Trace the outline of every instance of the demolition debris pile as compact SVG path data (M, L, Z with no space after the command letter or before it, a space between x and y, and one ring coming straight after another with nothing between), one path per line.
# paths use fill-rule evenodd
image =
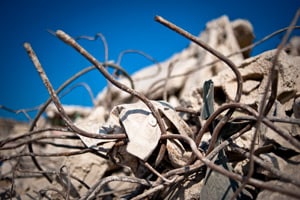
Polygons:
M78 51L86 58L102 73L109 83L98 95L93 108L61 105L56 94L73 81L65 84L55 93L44 71L29 43L24 45L52 97L40 109L40 113L46 113L47 119L38 115L30 124L16 122L4 119L0 121L1 133L0 150L1 166L0 195L2 199L155 199L229 199L233 197L240 199L300 199L300 169L300 38L296 37L276 49L267 51L254 57L250 57L254 36L252 25L247 20L237 20L230 22L226 15L207 23L205 30L196 39L179 28L160 17L156 17L157 21L187 37L193 42L185 49L161 63L155 62L130 76L125 71L126 67L113 63L101 63L96 60L73 39L62 31L56 31L56 36ZM107 67L115 68L115 77L108 73ZM286 32L288 28L278 31Z

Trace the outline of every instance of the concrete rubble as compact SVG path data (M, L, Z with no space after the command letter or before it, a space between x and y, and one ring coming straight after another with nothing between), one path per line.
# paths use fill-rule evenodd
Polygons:
M42 176L14 179L14 183L16 198L29 199L41 197L41 190L45 188L55 188L60 191L70 190L70 199L77 199L88 191L79 181L72 181L69 186L62 180L69 180L69 176L64 178L58 175L60 170L81 180L86 184L91 186L101 179L110 175L130 176L136 176L140 178L152 177L140 163L139 159L144 161L151 160L156 156L160 136L158 127L155 119L149 122L150 111L135 98L113 86L111 86L98 93L96 107L92 108L86 108L78 106L64 106L68 114L74 120L76 125L84 130L95 133L103 131L107 134L126 132L129 139L127 146L118 146L116 140L112 140L110 144L104 147L109 151L106 156L114 157L114 161L119 159L118 155L122 154L119 165L92 153L88 153L65 157L44 157L39 159L46 170L58 172L51 175L54 180L51 184ZM148 66L131 75L136 90L152 100L164 100L166 107L160 107L168 133L184 134L188 132L192 139L205 121L197 117L175 112L177 106L181 106L200 112L204 104L202 95L204 82L210 79L214 82L214 105L215 109L227 102L233 102L237 90L236 77L230 68L223 62L219 61L212 55L192 42L187 48L173 55L168 59L160 63ZM248 105L257 110L259 106L276 53L276 49L264 52L251 58L251 48L244 52L239 51L252 43L255 37L253 27L249 21L240 19L231 22L226 15L206 23L206 29L199 35L199 39L228 57L238 67L243 79L243 86L241 103ZM300 38L295 36L280 54L277 61L278 77L277 97L267 117L295 120L300 119ZM256 148L261 150L264 146L270 144L276 146L276 150L266 152L262 151L257 156L277 169L289 175L299 176L299 157L300 149L263 124L260 128L260 141L256 144ZM196 178L190 177L179 185L161 193L165 199L199 199L201 190L205 185L204 177ZM192 152L182 143L176 140L166 142L168 157L164 158L170 163L163 169L168 170L187 165ZM113 182L106 185L102 191L110 193L100 199L119 199L123 196L122 190L126 191L140 189L138 184L117 182ZM1 140L28 131L28 126L0 119L1 135ZM15 161L1 163L0 195L4 196L9 194L11 182L3 179L15 165ZM50 127L63 124L53 104L46 109L47 119L40 119L39 127ZM79 136L82 140L62 139L52 139L51 142L93 148L102 141ZM277 180L275 175L259 166L256 173L272 184L296 189L300 188L291 183L286 184ZM288 199L283 194L275 193L269 191L245 188L250 190L252 199ZM273 122L277 127L299 141L300 126L296 123ZM237 139L233 141L242 148L249 149L254 130L253 128ZM64 148L51 146L44 144L36 147L34 153L73 151ZM232 170L245 176L249 169L247 162L232 162ZM20 169L28 169L37 170L29 157L22 157ZM138 124L131 125L133 119L128 113L136 112L132 117L137 117L136 109L142 110ZM15 154L12 150L0 150L1 157ZM204 136L201 145L209 144L210 136L208 131ZM50 199L61 199L60 194L53 192L49 192ZM130 81L125 78L119 78L120 82L130 87ZM142 127L148 127L146 136L138 132ZM60 135L60 131L48 131L47 135ZM232 117L245 117L244 113L236 112ZM152 137L148 138L149 130L158 133ZM210 196L209 199L220 199L220 196ZM162 112L167 107L171 110ZM70 137L75 134L67 133ZM15 173L22 175L21 171ZM117 128L107 131L112 127ZM224 199L230 199L227 195Z

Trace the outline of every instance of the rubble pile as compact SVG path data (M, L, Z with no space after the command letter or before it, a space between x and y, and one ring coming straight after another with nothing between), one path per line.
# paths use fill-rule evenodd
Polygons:
M279 55L277 49L267 51L251 58L251 48L247 48L254 40L254 31L249 21L240 19L231 22L226 15L207 23L206 28L199 36L199 40L228 57L237 68L240 78L236 74L228 65L194 43L162 62L144 68L128 77L120 75L117 80L147 98L147 103L111 84L98 94L95 107L85 108L78 106L63 106L76 126L87 132L107 135L123 134L125 138L90 138L66 127L57 108L52 103L45 111L47 118L40 118L34 130L29 131L29 125L0 120L1 132L0 150L1 166L0 195L1 199L85 199L231 199L235 194L237 199L300 199L300 174L298 169L300 161L300 42L300 37L294 37ZM262 100L266 96L266 112L261 116ZM242 87L239 95L237 91L240 79ZM153 113L148 104L152 105L157 112ZM216 128L222 124L221 128L218 133ZM222 174L222 169L231 174ZM270 79L271 87L266 91ZM273 69L276 76L271 76ZM230 109L235 112L229 114ZM235 100L240 95L240 100Z

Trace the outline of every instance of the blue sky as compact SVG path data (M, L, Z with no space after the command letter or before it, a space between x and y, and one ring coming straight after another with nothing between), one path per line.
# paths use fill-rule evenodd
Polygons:
M105 35L109 48L109 59L116 61L119 53L124 50L129 49L142 50L159 61L163 61L176 52L180 51L188 45L189 41L154 21L154 15L160 15L182 27L193 34L198 35L205 27L206 22L226 14L232 20L239 18L248 19L253 25L256 39L260 39L270 33L289 24L300 4L300 0L278 1L230 1L170 0L165 1L153 0L149 1L135 0L118 1L114 0L107 1L79 0L68 1L64 0L45 0L41 1L35 0L2 0L0 4L0 24L1 28L0 35L0 104L13 109L30 108L42 104L49 96L23 47L23 42L30 42L55 89L75 73L91 64L71 48L52 35L48 33L47 29L56 30L60 28L72 36L88 35L93 36L99 32ZM65 104L74 104L88 106L92 106L91 100L85 89L79 86L61 100ZM121 64L130 74L152 63L139 55L130 54L125 56ZM95 69L75 82L86 82L92 89L95 96L105 86L106 81ZM101 41L83 41L79 42L89 51L101 61L104 61L104 50ZM253 54L257 54L263 51L274 48L278 45L283 35L280 35L254 49ZM16 115L0 109L0 117L14 118L20 120L27 120L22 114ZM36 112L30 112L32 117Z

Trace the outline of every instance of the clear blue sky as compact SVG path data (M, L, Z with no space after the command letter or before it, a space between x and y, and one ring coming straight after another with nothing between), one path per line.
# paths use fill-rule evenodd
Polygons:
M206 22L225 14L232 20L242 18L251 20L257 40L272 32L289 24L300 4L300 0L276 1L230 1L172 0L165 1L153 0L149 1L115 0L106 1L78 0L69 1L65 0L26 0L2 0L0 7L0 24L1 28L0 35L0 104L14 109L29 108L39 105L45 101L49 96L23 47L23 42L30 42L41 62L47 74L55 89L73 74L91 65L75 51L47 32L47 29L56 30L60 28L72 36L88 35L92 36L100 32L105 35L109 48L109 59L116 61L119 53L127 49L135 49L144 51L159 61L169 58L172 54L181 50L190 42L154 21L154 15L160 15L167 19L184 28L193 34L197 35L204 29ZM66 104L75 104L87 106L93 106L87 92L80 86L61 100ZM92 71L76 82L86 82L92 89L95 95L105 86L106 80L96 71ZM122 62L122 66L130 73L152 63L137 55L131 54L126 56ZM102 62L104 58L103 46L100 40L95 42L86 41L79 42ZM263 51L277 46L283 36L280 35L256 48L253 53L257 54ZM22 120L26 119L22 114L16 115L0 110L0 117L7 117ZM32 117L35 112L31 112Z

